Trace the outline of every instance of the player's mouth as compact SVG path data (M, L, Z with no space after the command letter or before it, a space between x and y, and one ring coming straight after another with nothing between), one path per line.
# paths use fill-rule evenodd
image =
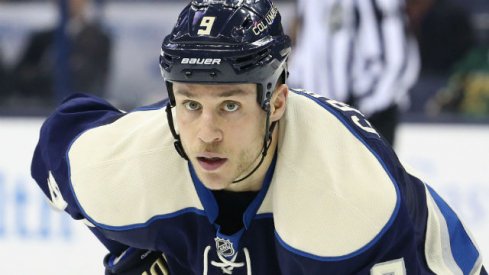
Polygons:
M216 170L222 166L228 160L225 158L218 157L202 156L198 156L197 159L200 165L203 169L208 171L212 171Z

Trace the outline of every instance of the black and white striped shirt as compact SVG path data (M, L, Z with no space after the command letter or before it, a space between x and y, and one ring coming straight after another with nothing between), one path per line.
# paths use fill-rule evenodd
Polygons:
M310 90L329 98L341 101L347 101L354 100L354 105L367 116L396 104L406 107L409 102L407 93L418 77L420 64L416 40L407 31L407 20L404 10L404 0L298 0L298 12L302 18L302 27L297 37L297 43L290 61L290 73L289 83L291 87L298 87Z

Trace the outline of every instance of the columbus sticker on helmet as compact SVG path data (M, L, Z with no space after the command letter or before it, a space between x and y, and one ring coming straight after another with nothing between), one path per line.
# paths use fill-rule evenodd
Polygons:
M260 22L253 27L253 29L252 29L255 35L258 35L267 29L270 24L271 26L276 17L278 13L278 9L274 6L272 5L271 9L268 11L265 17L265 20L260 21Z
M189 64L208 65L212 65L216 64L219 65L221 61L221 59L219 58L182 58L181 63L182 64Z

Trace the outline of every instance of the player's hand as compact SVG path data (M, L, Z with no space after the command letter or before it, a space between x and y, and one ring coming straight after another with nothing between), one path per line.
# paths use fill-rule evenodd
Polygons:
M164 257L163 253L148 250L144 250L132 248L129 248L118 256L109 254L104 257L105 275L169 275L166 261Z

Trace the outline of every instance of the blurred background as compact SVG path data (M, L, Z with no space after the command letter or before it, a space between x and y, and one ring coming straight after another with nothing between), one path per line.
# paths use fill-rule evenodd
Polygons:
M74 223L65 215L55 212L51 209L30 177L30 162L42 120L67 96L76 92L90 93L104 98L120 109L128 110L160 100L167 96L158 65L161 41L170 30L185 2L180 0L36 0L0 0L0 274L103 274L102 259L105 251L82 225ZM409 57L411 61L419 60L419 68L412 75L412 84L407 91L407 102L400 110L394 146L402 161L415 170L447 200L471 230L487 260L489 256L489 101L489 2L485 0L403 0L403 25L417 49L415 56ZM296 0L274 0L281 13L285 31L298 40L304 34L304 24L299 24L307 14ZM291 68L301 74L301 69Z

